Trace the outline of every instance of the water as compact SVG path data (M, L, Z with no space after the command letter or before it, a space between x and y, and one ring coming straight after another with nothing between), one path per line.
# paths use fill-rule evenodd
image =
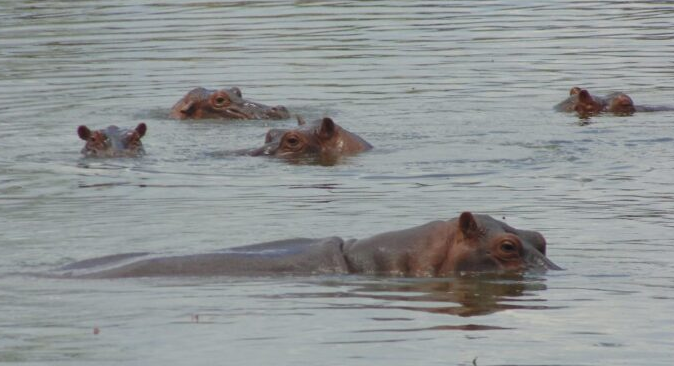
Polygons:
M438 2L376 1L155 2L111 1L0 1L0 248L0 363L44 365L135 364L458 365L669 365L674 357L674 145L673 112L645 113L627 117L601 116L585 121L551 110L576 84L601 94L622 89L639 104L673 104L674 5L655 2L532 2L482 1ZM298 236L362 237L455 216L466 210L493 215L518 228L539 230L548 238L550 258L567 271L510 278L484 276L429 280L357 277L144 279L93 281L47 279L13 273L42 272L76 260L131 251L198 253L237 245ZM292 126L295 122L180 122L165 118L169 108L190 89L240 86L247 98L267 104L282 104L312 120L325 115L374 144L375 149L334 166L292 165L273 159L225 155L218 152L260 146L267 128ZM133 127L141 121L149 124L143 159L81 159L77 125Z

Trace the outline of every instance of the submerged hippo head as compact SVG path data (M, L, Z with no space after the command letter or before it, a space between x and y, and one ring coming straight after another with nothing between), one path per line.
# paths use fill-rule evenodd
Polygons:
M463 212L458 219L450 221L454 235L450 235L450 246L446 260L442 267L442 272L483 271L516 271L536 269L561 269L546 257L546 242L543 236L536 231L520 230L512 227L487 215L475 215L469 212Z
M371 145L360 137L339 126L328 116L308 124L298 117L299 126L295 129L273 129L268 132L265 138L265 145L248 153L253 156L265 155L289 158L295 158L311 156L329 159L337 158L343 155L353 154L371 149Z
M83 125L79 126L77 131L80 138L86 141L84 148L80 151L87 157L133 157L143 154L144 150L140 139L145 135L147 128L146 123L139 123L135 129L121 129L116 126L112 125L104 129L91 131L88 127Z
M608 104L607 111L617 114L622 115L630 115L635 112L636 109L632 100L628 95L621 92L617 92L607 96L608 100Z
M288 110L283 106L269 106L243 99L241 90L236 87L227 89L213 90L208 90L200 87L192 90L173 106L169 117L180 119L286 119L290 117Z

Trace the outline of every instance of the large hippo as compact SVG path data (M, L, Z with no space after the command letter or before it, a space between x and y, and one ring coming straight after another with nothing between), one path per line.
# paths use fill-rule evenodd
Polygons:
M287 158L317 157L321 161L327 162L334 161L342 156L354 154L371 149L372 145L357 135L341 127L330 118L326 117L307 123L300 117L298 117L298 127L294 129L270 129L266 135L265 143L262 147L246 151L247 154L254 156L266 155Z
M181 256L156 256L149 253L137 253L121 254L81 261L62 267L60 275L67 277L88 278L102 278L172 276L261 275L357 274L416 277L444 277L463 272L504 272L530 270L561 269L546 257L546 240L536 231L518 230L487 215L476 215L464 211L459 217L448 221L434 221L417 227L380 234L369 238L344 240L338 237L316 239L298 238L232 248L212 253Z
M288 111L284 106L269 106L251 101L243 98L241 90L237 87L233 87L228 89L210 90L199 87L192 90L173 106L170 115L171 118L182 119L240 119L251 120L256 119L260 120L265 119L286 119L291 117Z
M93 131L84 125L79 126L77 131L80 138L87 142L81 151L86 157L135 157L144 154L144 150L140 139L147 133L147 127L145 123L139 123L135 129L121 129L113 124L107 128Z
M554 109L563 112L575 112L582 117L586 117L606 112L618 115L630 115L636 112L671 111L674 107L660 106L635 105L632 99L627 94L620 92L616 92L603 96L593 95L586 90L579 87L573 87L570 91L570 96L566 99L555 106Z

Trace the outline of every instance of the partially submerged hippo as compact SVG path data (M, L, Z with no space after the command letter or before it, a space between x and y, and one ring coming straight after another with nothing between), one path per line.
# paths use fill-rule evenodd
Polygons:
M322 161L333 161L341 156L354 154L371 149L372 145L357 135L341 127L327 116L307 124L301 117L298 117L298 129L270 129L266 135L265 143L262 147L247 151L247 154L254 156L266 155L286 158L317 157Z
M80 138L87 142L81 151L86 157L135 157L144 154L144 150L140 139L147 133L147 127L145 123L139 123L135 129L121 129L113 124L107 128L93 131L84 125L79 126L77 131Z
M233 87L228 89L210 90L199 87L192 90L173 106L170 115L171 118L182 119L243 119L247 120L256 119L284 119L291 118L288 110L283 106L275 106L273 107L251 101L243 98L241 90L237 87Z
M345 240L338 237L315 239L299 238L238 247L211 253L181 256L154 256L148 253L136 253L122 254L80 261L61 268L63 277L92 278L171 276L259 275L286 274L304 275L313 274L359 274L416 277L444 277L463 272L490 272L561 269L546 257L546 241L537 231L518 230L487 215L476 215L465 211L459 217L448 221L435 221L419 226L403 230L384 233L360 240L355 239Z
M634 105L633 101L627 94L620 92L615 92L602 97L590 94L586 89L582 89L578 87L573 87L570 91L570 96L565 100L555 106L554 109L563 112L576 112L582 117L586 117L606 112L621 115L630 115L636 112L669 111L674 109L674 108L665 106L638 106Z

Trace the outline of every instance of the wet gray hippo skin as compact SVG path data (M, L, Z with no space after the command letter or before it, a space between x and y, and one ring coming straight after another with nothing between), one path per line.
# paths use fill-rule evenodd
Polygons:
M243 98L241 90L237 87L233 87L228 89L210 90L200 87L192 90L173 106L170 115L171 118L180 119L238 119L251 120L256 119L260 120L265 119L286 119L291 117L288 111L284 106L269 106L251 101Z
M212 253L180 256L154 256L148 253L129 253L91 259L67 265L59 270L59 276L81 278L103 278L175 276L262 275L291 274L298 275L321 274L359 274L416 277L444 277L463 272L503 272L533 270L561 269L546 257L546 241L539 232L515 229L487 215L476 215L465 211L457 218L447 221L435 221L413 228L385 233L361 240L353 239L345 241L338 237L330 237L318 239L297 238L238 247Z
M575 112L582 117L586 117L603 113L612 113L618 115L629 115L638 112L673 111L674 107L659 106L635 105L632 99L627 94L620 92L616 92L603 96L592 95L585 89L578 87L572 87L569 93L571 95L565 100L556 105L554 109L561 112Z
M312 156L316 156L326 160L335 159L345 155L350 155L371 149L372 145L357 135L341 127L328 116L306 124L302 118L298 116L298 127L294 129L270 129L266 135L265 143L262 147L247 151L249 155L256 156L265 155L286 158L294 158Z
M144 150L140 139L147 133L147 127L145 123L139 123L135 129L120 129L119 127L112 125L104 129L91 131L88 127L83 125L79 126L77 131L80 138L87 142L81 151L86 157L135 157L144 154Z

